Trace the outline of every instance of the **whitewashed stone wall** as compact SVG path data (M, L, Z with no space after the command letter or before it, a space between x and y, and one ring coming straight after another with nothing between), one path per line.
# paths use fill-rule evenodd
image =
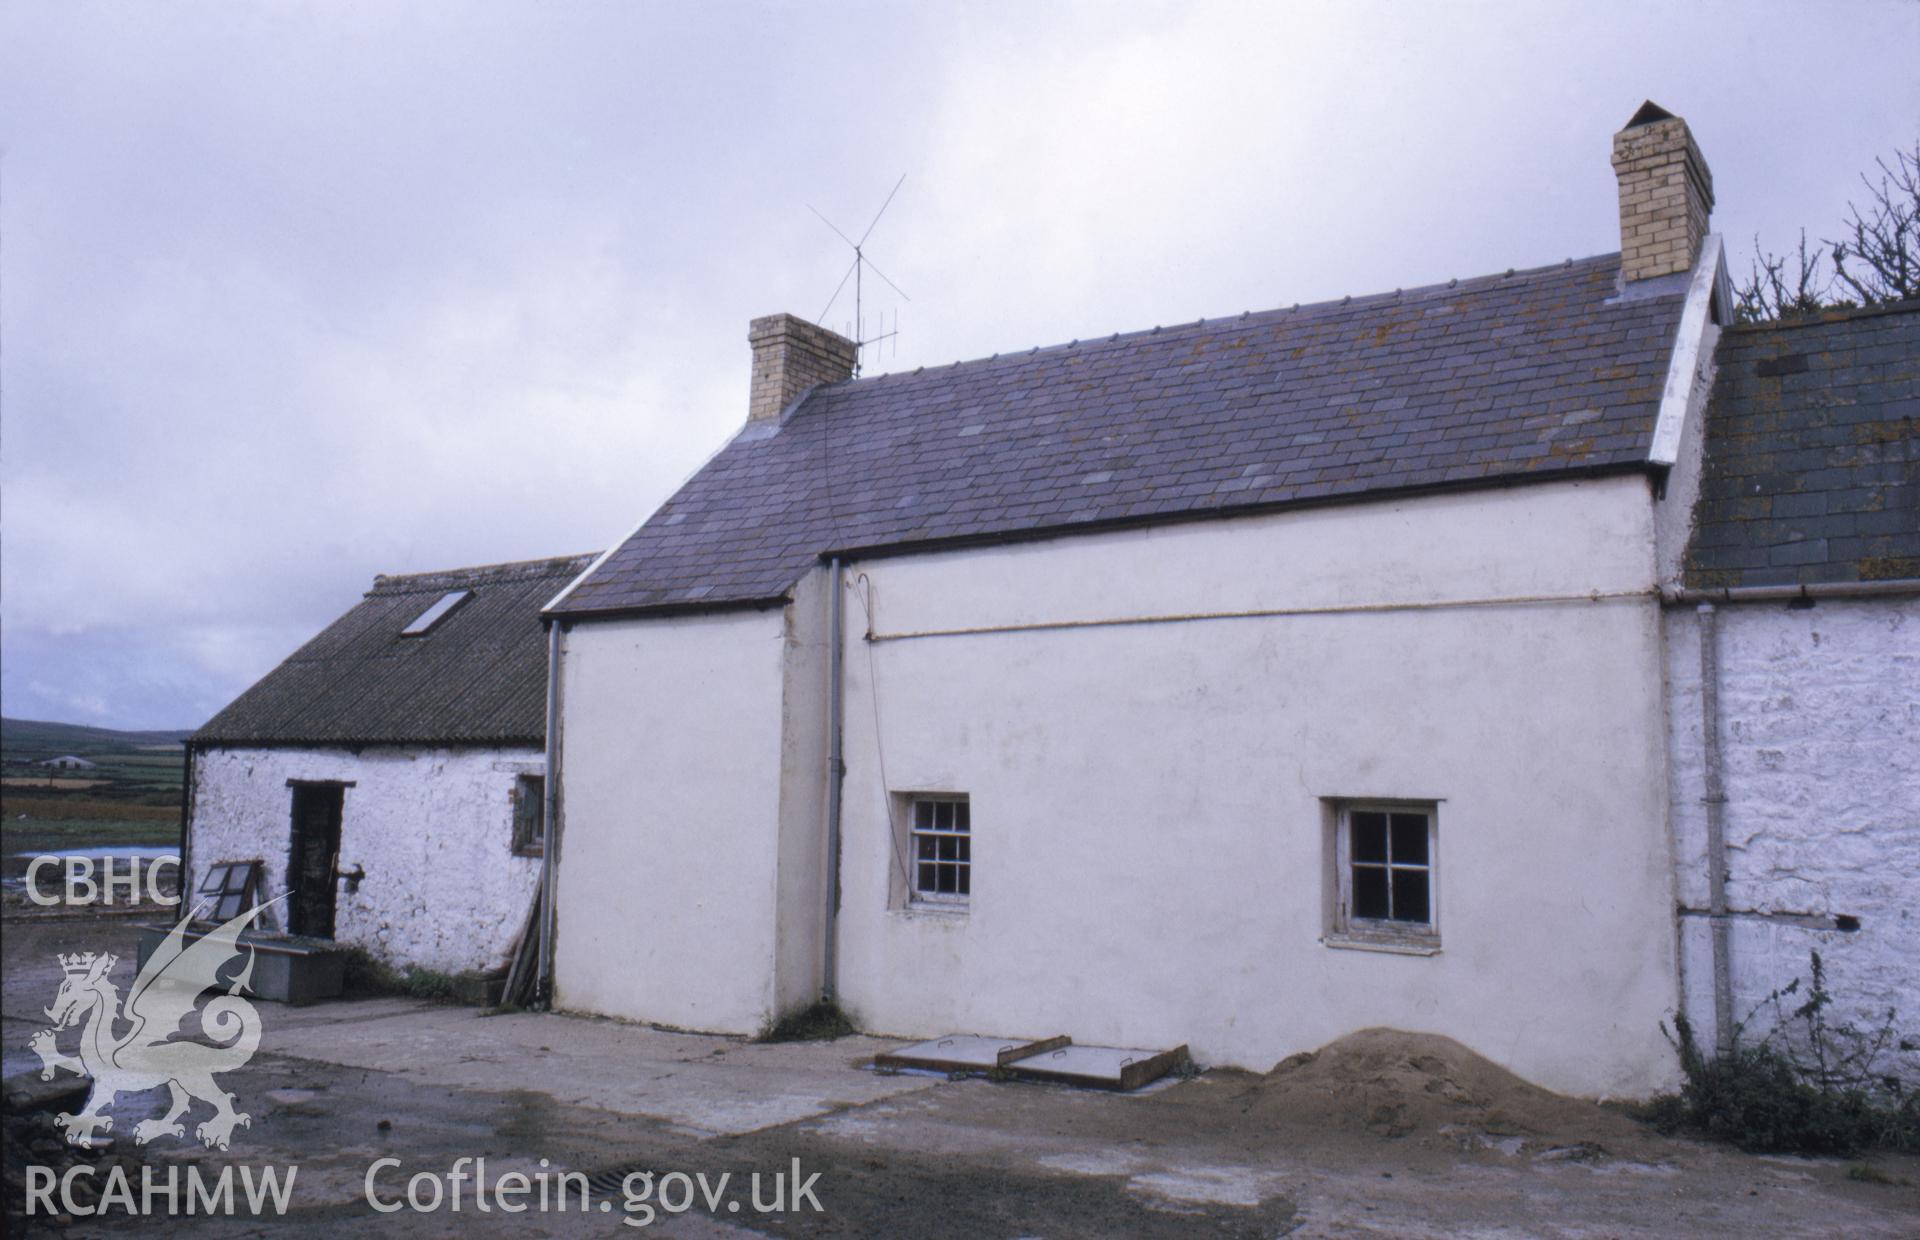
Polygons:
M291 798L288 779L354 782L344 793L340 869L366 871L357 891L337 890L336 939L365 948L390 964L456 972L504 965L539 879L540 859L512 854L512 792L517 774L539 774L545 766L538 750L367 749L363 750L213 749L197 755L191 845L195 882L216 861L263 860L269 898L285 893L290 844Z
M1878 1027L1891 1007L1908 1036L1920 1036L1920 599L1824 600L1809 610L1790 610L1778 603L1719 606L1720 705L1731 909L1730 957L1734 1017L1741 1021L1761 1005L1746 1034L1758 1037L1772 1021L1765 997L1796 978L1809 979L1810 952L1821 953L1836 1002L1833 1018ZM1691 608L1668 612L1673 814L1679 902L1689 910L1708 905L1698 617ZM1682 915L1680 931L1685 1008L1703 1038L1714 1037L1710 932L1704 917ZM1858 930L1835 929L1840 917L1858 918Z

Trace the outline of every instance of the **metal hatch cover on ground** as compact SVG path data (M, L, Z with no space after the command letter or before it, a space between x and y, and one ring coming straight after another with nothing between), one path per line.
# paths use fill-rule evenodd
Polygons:
M907 1046L874 1057L875 1067L953 1072L985 1072L1004 1069L1017 1078L1127 1091L1137 1089L1168 1073L1188 1056L1186 1046L1158 1052L1141 1049L1073 1045L1069 1037L1059 1036L1036 1040L1010 1039L956 1034Z

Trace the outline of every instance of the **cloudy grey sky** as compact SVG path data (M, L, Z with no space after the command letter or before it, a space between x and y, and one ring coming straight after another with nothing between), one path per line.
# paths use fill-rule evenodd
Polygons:
M1840 218L1860 170L1920 133L1920 5L1898 1L1823 4L1099 4L55 3L2 0L0 19L0 684L7 715L126 726L195 726L360 596L373 575L599 549L634 525L730 434L746 413L748 319L778 310L817 316L849 258L808 206L857 231L903 172L908 180L871 242L875 259L913 298L873 297L902 333L869 374L1171 322L1557 261L1618 248L1609 137L1647 96L1689 119L1716 176L1716 223L1743 264L1756 233L1777 247Z

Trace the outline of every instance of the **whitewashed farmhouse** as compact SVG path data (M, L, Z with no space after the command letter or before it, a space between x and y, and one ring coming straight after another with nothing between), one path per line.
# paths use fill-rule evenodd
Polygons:
M981 1034L1191 1050L1203 1062L1259 1068L1369 1025L1449 1035L1540 1084L1583 1095L1644 1096L1677 1076L1662 1025L1684 1011L1707 1039L1725 1038L1822 952L1845 1020L1920 1011L1920 304L1838 314L1801 324L1735 328L1708 167L1685 122L1648 103L1613 140L1622 232L1618 253L1384 294L1127 332L903 374L858 378L855 344L787 314L754 320L747 424L676 495L605 556L393 578L195 735L189 752L192 872L254 859L265 895L292 890L291 927L448 972L500 965L539 886L542 974L555 1007L743 1035L825 998L876 1034Z
M504 967L539 883L543 845L547 658L540 608L590 561L575 557L377 579L362 600L189 738L187 862L189 902L212 903L206 880L216 873L250 898L289 897L276 929L360 946L386 962L453 973Z
M1649 104L1615 138L1621 252L1430 287L1124 333L916 372L857 379L852 343L788 315L755 320L748 423L699 474L547 609L558 626L554 999L559 1006L699 1029L748 1033L825 995L877 1033L1049 1036L1133 1046L1189 1045L1201 1060L1259 1068L1367 1025L1445 1033L1542 1084L1582 1094L1643 1095L1676 1075L1661 1023L1689 1005L1701 1024L1804 967L1803 945L1831 941L1881 996L1918 1012L1912 915L1916 829L1913 313L1723 335L1730 302L1707 165L1684 122ZM1794 507L1851 487L1809 456L1750 463L1780 542L1729 562L1718 539L1754 508L1732 458L1743 434L1783 434L1752 369L1773 353L1832 353L1823 335L1877 342L1856 356L1881 408L1825 442L1870 453L1890 489L1846 537L1794 534ZM1719 775L1727 802L1704 786L1698 628L1722 617ZM1694 535L1717 357L1725 355L1704 524ZM1806 396L1823 411L1860 398L1852 389ZM1711 853L1732 873L1706 891Z

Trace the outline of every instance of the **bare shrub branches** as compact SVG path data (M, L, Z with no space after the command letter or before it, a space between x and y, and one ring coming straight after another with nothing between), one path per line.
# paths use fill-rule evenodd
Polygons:
M1920 140L1913 150L1898 152L1891 167L1884 158L1875 161L1882 175L1877 185L1865 174L1861 177L1870 195L1868 210L1863 214L1857 204L1849 204L1848 237L1839 241L1828 239L1836 280L1846 286L1862 306L1920 297Z
M1735 285L1737 318L1744 322L1802 318L1833 309L1848 309L1920 298L1920 139L1911 150L1897 151L1892 161L1877 159L1878 180L1868 173L1861 178L1867 193L1864 203L1850 203L1840 238L1825 238L1810 249L1803 228L1797 252L1778 256L1763 249L1756 236L1754 257L1747 279Z

